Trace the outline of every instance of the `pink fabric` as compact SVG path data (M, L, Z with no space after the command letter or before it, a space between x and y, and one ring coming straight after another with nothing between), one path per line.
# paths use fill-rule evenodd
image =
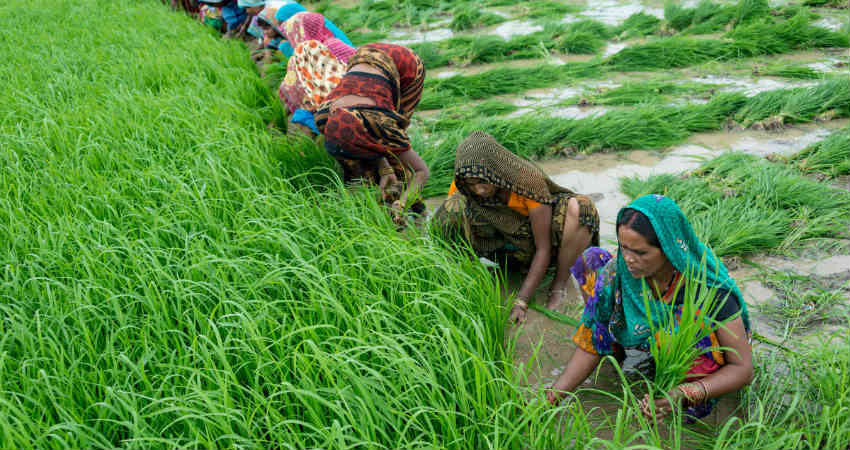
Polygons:
M326 28L324 15L318 13L302 12L297 14L279 26L279 30L284 37L289 41L293 49L306 42L312 40L320 42L326 46L337 59L344 63L354 54L355 49L336 38L330 30Z
M695 376L686 377L686 381L692 381L700 378L704 375L708 375L718 370L721 366L717 363L708 355L700 355L694 362L687 374L692 374Z
M346 64L351 56L355 53L356 49L346 44L342 41L334 37L331 37L324 42L333 55L343 63Z

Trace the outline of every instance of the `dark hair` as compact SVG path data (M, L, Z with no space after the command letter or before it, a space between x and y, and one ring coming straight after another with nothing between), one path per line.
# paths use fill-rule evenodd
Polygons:
M646 239L649 244L660 249L661 245L648 217L639 211L631 208L626 208L616 222L616 228L618 232L621 225L625 225L630 229L638 233Z

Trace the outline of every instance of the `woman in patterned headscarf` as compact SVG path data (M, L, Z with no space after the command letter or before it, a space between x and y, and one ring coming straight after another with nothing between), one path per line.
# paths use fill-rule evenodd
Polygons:
M551 264L555 264L557 268L547 307L556 308L563 299L570 276L570 268L584 249L591 244L599 245L599 218L591 199L553 183L539 168L509 151L488 134L476 130L459 145L456 156L454 178L448 197L435 215L435 222L446 227L446 231L456 230L466 238L479 256L500 260L509 257L528 267L528 273L517 295L511 314L511 321L524 322L529 302Z
M317 13L302 12L295 15L278 28L295 50L288 62L286 75L279 88L279 95L291 115L291 121L295 124L302 124L309 128L303 130L307 133L314 133L312 112L340 82L345 72L346 64L355 51L353 47L349 46L334 36L332 32L325 27L325 17ZM304 128L297 125L290 129Z
M619 212L616 224L619 247L615 258L601 248L589 248L571 270L581 285L586 304L580 325L573 339L577 347L565 370L546 394L550 403L557 403L568 392L573 390L587 378L605 355L624 355L623 347L648 351L655 340L652 330L657 329L670 317L681 324L683 313L685 289L681 288L685 277L698 275L699 290L706 288L714 306L708 308L715 322L726 323L696 343L699 355L694 362L685 381L667 393L670 399L659 399L651 409L646 396L641 404L644 414L650 416L653 409L657 418L670 413L672 408L684 403L686 416L690 420L706 416L720 395L735 391L749 384L753 376L752 354L748 339L750 328L746 305L740 291L724 266L697 237L681 210L671 199L660 195L647 195L637 199Z
M412 149L406 131L415 108L420 100L424 83L425 71L422 61L412 50L398 45L374 43L361 46L348 61L348 68L339 84L315 110L316 131L324 133L326 150L341 164L345 181L362 180L380 186L385 202L398 212L408 208L418 213L424 212L424 205L416 196L429 177L429 171L421 157Z

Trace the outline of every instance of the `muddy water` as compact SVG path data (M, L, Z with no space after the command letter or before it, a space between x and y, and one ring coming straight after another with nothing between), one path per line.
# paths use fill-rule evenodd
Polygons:
M599 21L607 25L614 26L620 25L631 15L641 12L661 18L663 18L663 8L649 7L639 2L623 2L615 0L600 0L602 1L588 2L588 8L580 13L575 15L570 15L563 20L569 22L582 18L587 18Z

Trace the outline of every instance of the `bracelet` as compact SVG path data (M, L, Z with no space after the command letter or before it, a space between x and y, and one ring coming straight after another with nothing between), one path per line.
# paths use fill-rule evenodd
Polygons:
M697 383L691 382L687 382L676 387L684 396L687 400L693 404L699 403L705 399L705 393L704 388L700 387Z
M529 306L527 302L528 301L522 300L524 299L517 298L514 303L514 307L519 307L524 310L527 311Z
M394 175L395 173L394 169L391 167L387 167L379 169L379 174L382 176L390 175Z
M697 379L695 382L699 384L702 389L703 393L703 400L709 398L707 388L702 380L703 379Z

